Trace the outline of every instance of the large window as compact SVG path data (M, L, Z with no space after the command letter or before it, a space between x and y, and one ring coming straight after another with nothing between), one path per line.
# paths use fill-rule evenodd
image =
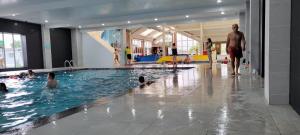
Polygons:
M150 55L151 53L152 46L152 42L146 41L145 40L144 49L144 54L146 55Z
M200 50L198 49L199 45L199 42L193 39L178 33L177 34L177 50L179 54L195 54L197 49ZM171 46L169 49L169 55L171 52Z
M21 34L4 33L0 33L0 68L19 68L24 67L24 51L23 49L25 45L25 36L19 35Z

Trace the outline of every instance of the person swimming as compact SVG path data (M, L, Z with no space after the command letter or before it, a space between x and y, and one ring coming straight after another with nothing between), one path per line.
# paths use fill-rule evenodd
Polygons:
M155 82L153 81L148 81L146 82L144 77L142 76L139 77L140 87L144 87L145 85L149 85L153 83Z
M35 74L32 70L28 70L28 73L27 78L31 79L35 78Z
M8 91L5 83L0 83L0 91L3 93L7 93Z
M56 88L58 84L57 80L55 80L55 74L53 72L49 72L51 73L48 73L48 79L46 87L52 89Z

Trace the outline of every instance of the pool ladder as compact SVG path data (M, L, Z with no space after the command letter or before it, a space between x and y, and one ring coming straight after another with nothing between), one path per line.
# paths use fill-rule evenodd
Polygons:
M74 61L72 60L68 61L70 60L65 60L64 65L65 69L67 67L69 67L71 70L74 65Z

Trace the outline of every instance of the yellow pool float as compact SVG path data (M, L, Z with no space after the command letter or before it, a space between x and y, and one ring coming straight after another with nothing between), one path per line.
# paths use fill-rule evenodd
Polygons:
M191 58L191 62L204 62L208 61L208 55L194 55L189 58ZM173 62L173 56L164 56L162 57L155 62L157 63L172 62ZM183 55L181 56L177 56L176 61L178 62L182 62L185 58L187 56Z

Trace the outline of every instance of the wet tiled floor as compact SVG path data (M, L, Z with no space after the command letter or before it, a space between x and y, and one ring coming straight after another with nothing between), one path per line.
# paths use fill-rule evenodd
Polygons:
M127 94L113 99L103 99L93 107L72 115L50 123L41 127L32 130L27 133L29 135L281 135L300 135L300 118L288 105L282 106L274 106L266 105L263 94L264 90L263 81L260 77L247 75L245 72L239 77L230 77L230 71L226 65L215 65L212 70L208 69L206 64L201 64L192 69L186 70L161 78L151 85L143 88L137 88L131 91Z

